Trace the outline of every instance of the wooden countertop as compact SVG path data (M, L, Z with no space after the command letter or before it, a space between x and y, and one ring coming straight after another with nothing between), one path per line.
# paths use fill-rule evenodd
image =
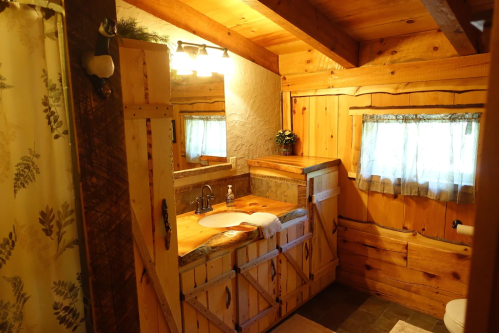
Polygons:
M278 170L284 171L297 174L308 174L308 173L339 165L340 159L317 157L289 156L274 155L265 157L247 160L247 164L251 166L255 166Z
M252 195L250 195L235 200L235 207L228 208L224 202L213 206L213 211L203 214L197 215L193 212L177 215L178 250L179 254L179 265L183 266L211 253L230 248L251 240L260 238L258 230L252 231L229 231L224 228L210 228L201 226L197 223L201 218L221 212L234 211L240 211L249 213L260 212L267 212L276 215L284 223L307 214L305 210L296 205L277 201Z

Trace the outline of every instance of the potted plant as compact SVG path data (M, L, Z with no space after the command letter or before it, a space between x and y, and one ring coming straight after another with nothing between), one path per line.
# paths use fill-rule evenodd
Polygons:
M289 130L280 130L277 134L275 140L276 144L280 146L281 154L281 155L286 156L291 156L292 154L292 149L297 140L297 135L292 132Z

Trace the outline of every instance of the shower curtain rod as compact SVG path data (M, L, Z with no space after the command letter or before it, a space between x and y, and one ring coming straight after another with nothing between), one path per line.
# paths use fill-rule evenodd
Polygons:
M38 6L51 9L59 13L64 14L64 9L62 6L55 3L49 1L35 0L18 0L14 1L7 1L7 2L23 4L35 5Z

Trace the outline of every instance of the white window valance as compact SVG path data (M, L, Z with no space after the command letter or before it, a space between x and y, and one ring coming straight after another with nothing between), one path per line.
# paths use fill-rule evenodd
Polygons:
M474 203L475 189L475 180L478 138L481 113L464 113L462 114L409 115L363 115L363 124L361 150L359 158L356 183L359 189L391 194L422 196L441 201L455 201L461 203Z
M186 161L189 163L196 163L207 164L207 161L201 161L200 157L204 155L207 156L213 156L226 157L226 121L225 116L208 116L184 115L185 125L185 133Z

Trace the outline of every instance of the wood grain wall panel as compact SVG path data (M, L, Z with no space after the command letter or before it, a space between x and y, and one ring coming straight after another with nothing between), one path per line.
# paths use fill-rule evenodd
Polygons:
M310 97L309 107L310 123L310 130L308 139L309 143L309 155L312 156L337 158L337 130L338 108L338 96L320 96L318 97Z
M329 58L315 49L308 49L294 53L279 55L279 67L280 75L288 75L297 74L314 73L326 71L332 71L340 69L344 69L344 67Z
M372 94L372 106L380 107L395 106L406 106L410 105L410 94L398 94L398 95L383 93L374 93L376 94Z
M140 332L137 290L135 272L128 177L120 70L120 63L117 37L110 40L110 51L115 67L114 74L109 80L113 94L106 100L101 100L96 94L85 72L81 67L81 55L88 50L94 50L99 26L104 17L116 20L116 5L114 0L76 0L65 3L65 25L67 32L68 60L75 133L78 158L79 184L75 184L81 188L85 238L90 279L84 275L84 285L90 284L93 319L93 329L97 332ZM92 327L92 323L87 323L87 327Z
M292 104L291 93L289 92L283 92L282 95L282 125L281 129L284 130L293 128L292 127L292 116L291 118L292 110Z
M309 142L305 139L308 137L309 129L309 105L310 99L307 97L303 97L301 98L293 98L292 111L292 129L294 133L298 136L298 141L293 147L295 155L302 156L308 156L309 150Z
M419 93L410 93L410 106L427 105L454 105L454 93L446 92L423 92Z
M416 230L423 234L434 237L444 238L445 230L446 202L436 201L425 197L409 196L405 196L404 201L405 212L404 216L403 227L404 230Z
M450 240L472 244L473 242L473 237L456 233L458 231L452 228L452 222L455 220L460 220L464 225L469 226L475 226L475 222L476 204L458 204L454 202L448 202L447 205L446 216L445 229L445 233L444 238Z
M399 229L403 229L404 213L404 195L393 195L375 192L369 192L368 197L367 216L367 220L375 222L385 226Z

